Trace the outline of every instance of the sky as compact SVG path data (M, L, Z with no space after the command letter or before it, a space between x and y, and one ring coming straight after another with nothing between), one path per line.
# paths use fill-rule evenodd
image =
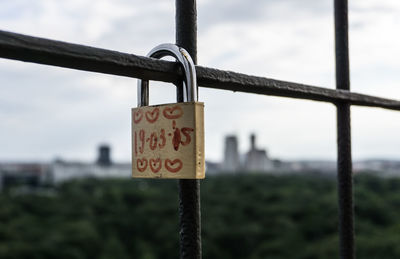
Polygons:
M89 161L95 160L97 146L101 143L109 143L113 149L113 159L117 161L129 161L131 156L130 109L137 106L136 79L0 59L0 161L49 161L55 158ZM248 1L236 0L222 1L198 0L198 65L335 89L334 40L333 0L256 0ZM175 0L64 0L14 0L0 2L0 29L40 37L120 51L145 56L150 49L161 43L175 42ZM206 159L217 162L223 158L224 137L230 133L238 136L240 153L249 149L249 134L256 133L258 147L267 149L271 158L286 160L311 159L336 160L336 112L333 104L201 88L198 99L205 103L205 129ZM400 100L400 2L396 0L354 0L349 2L351 90L357 92ZM400 113L383 109L352 107L353 159L379 158L400 159ZM169 103L175 100L175 87L168 83L150 82L150 104Z

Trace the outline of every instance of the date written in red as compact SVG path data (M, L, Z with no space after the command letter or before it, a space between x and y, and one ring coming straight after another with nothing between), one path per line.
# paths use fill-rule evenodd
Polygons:
M166 145L168 136L170 140L175 151L179 150L180 145L185 146L190 144L192 140L191 134L195 129L187 127L177 128L175 121L173 121L173 131L166 134L166 130L162 128L159 132L146 132L145 130L141 129L137 131L134 131L134 149L135 155L142 154L144 151L147 145L150 150L163 149Z

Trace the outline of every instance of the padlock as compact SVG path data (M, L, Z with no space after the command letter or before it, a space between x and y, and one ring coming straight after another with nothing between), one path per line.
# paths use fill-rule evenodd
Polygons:
M174 57L181 65L184 76L184 102L168 104L149 106L149 80L138 80L138 107L132 109L132 177L137 178L148 178L203 179L205 175L204 136L204 103L197 101L197 91L196 72L194 64L190 56L187 51L173 44L161 44L150 51L147 57L159 58L170 56Z

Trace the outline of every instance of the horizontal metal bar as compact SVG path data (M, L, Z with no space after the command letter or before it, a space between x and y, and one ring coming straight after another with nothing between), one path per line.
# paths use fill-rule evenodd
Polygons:
M182 73L175 62L157 60L131 54L74 44L40 38L23 35L4 31L0 31L0 57L17 60L57 66L75 69L136 78L169 82L175 82L182 78ZM242 92L319 101L335 103L346 102L353 105L376 107L395 110L400 110L400 101L382 98L341 90L331 89L277 80L199 66L196 66L198 85L204 87Z

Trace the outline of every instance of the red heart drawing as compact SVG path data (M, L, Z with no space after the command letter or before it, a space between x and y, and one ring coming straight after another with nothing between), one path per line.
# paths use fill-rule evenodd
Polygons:
M175 119L179 118L183 115L183 111L181 107L177 105L173 107L167 107L163 110L163 114L165 118L170 119Z
M179 171L183 166L183 164L181 160L180 159L176 159L171 161L170 159L166 159L165 162L165 168L170 172L175 173Z
M134 123L137 124L142 120L143 116L143 112L140 108L139 110L134 111L133 118Z
M147 159L145 158L141 158L143 159L137 159L137 168L139 172L144 172L146 170L148 163Z
M159 114L159 108L155 108L151 111L147 111L145 115L148 122L153 123L158 120Z
M155 158L157 159L150 159L149 162L150 167L152 172L155 173L159 172L161 168L162 165L161 160L160 158Z

